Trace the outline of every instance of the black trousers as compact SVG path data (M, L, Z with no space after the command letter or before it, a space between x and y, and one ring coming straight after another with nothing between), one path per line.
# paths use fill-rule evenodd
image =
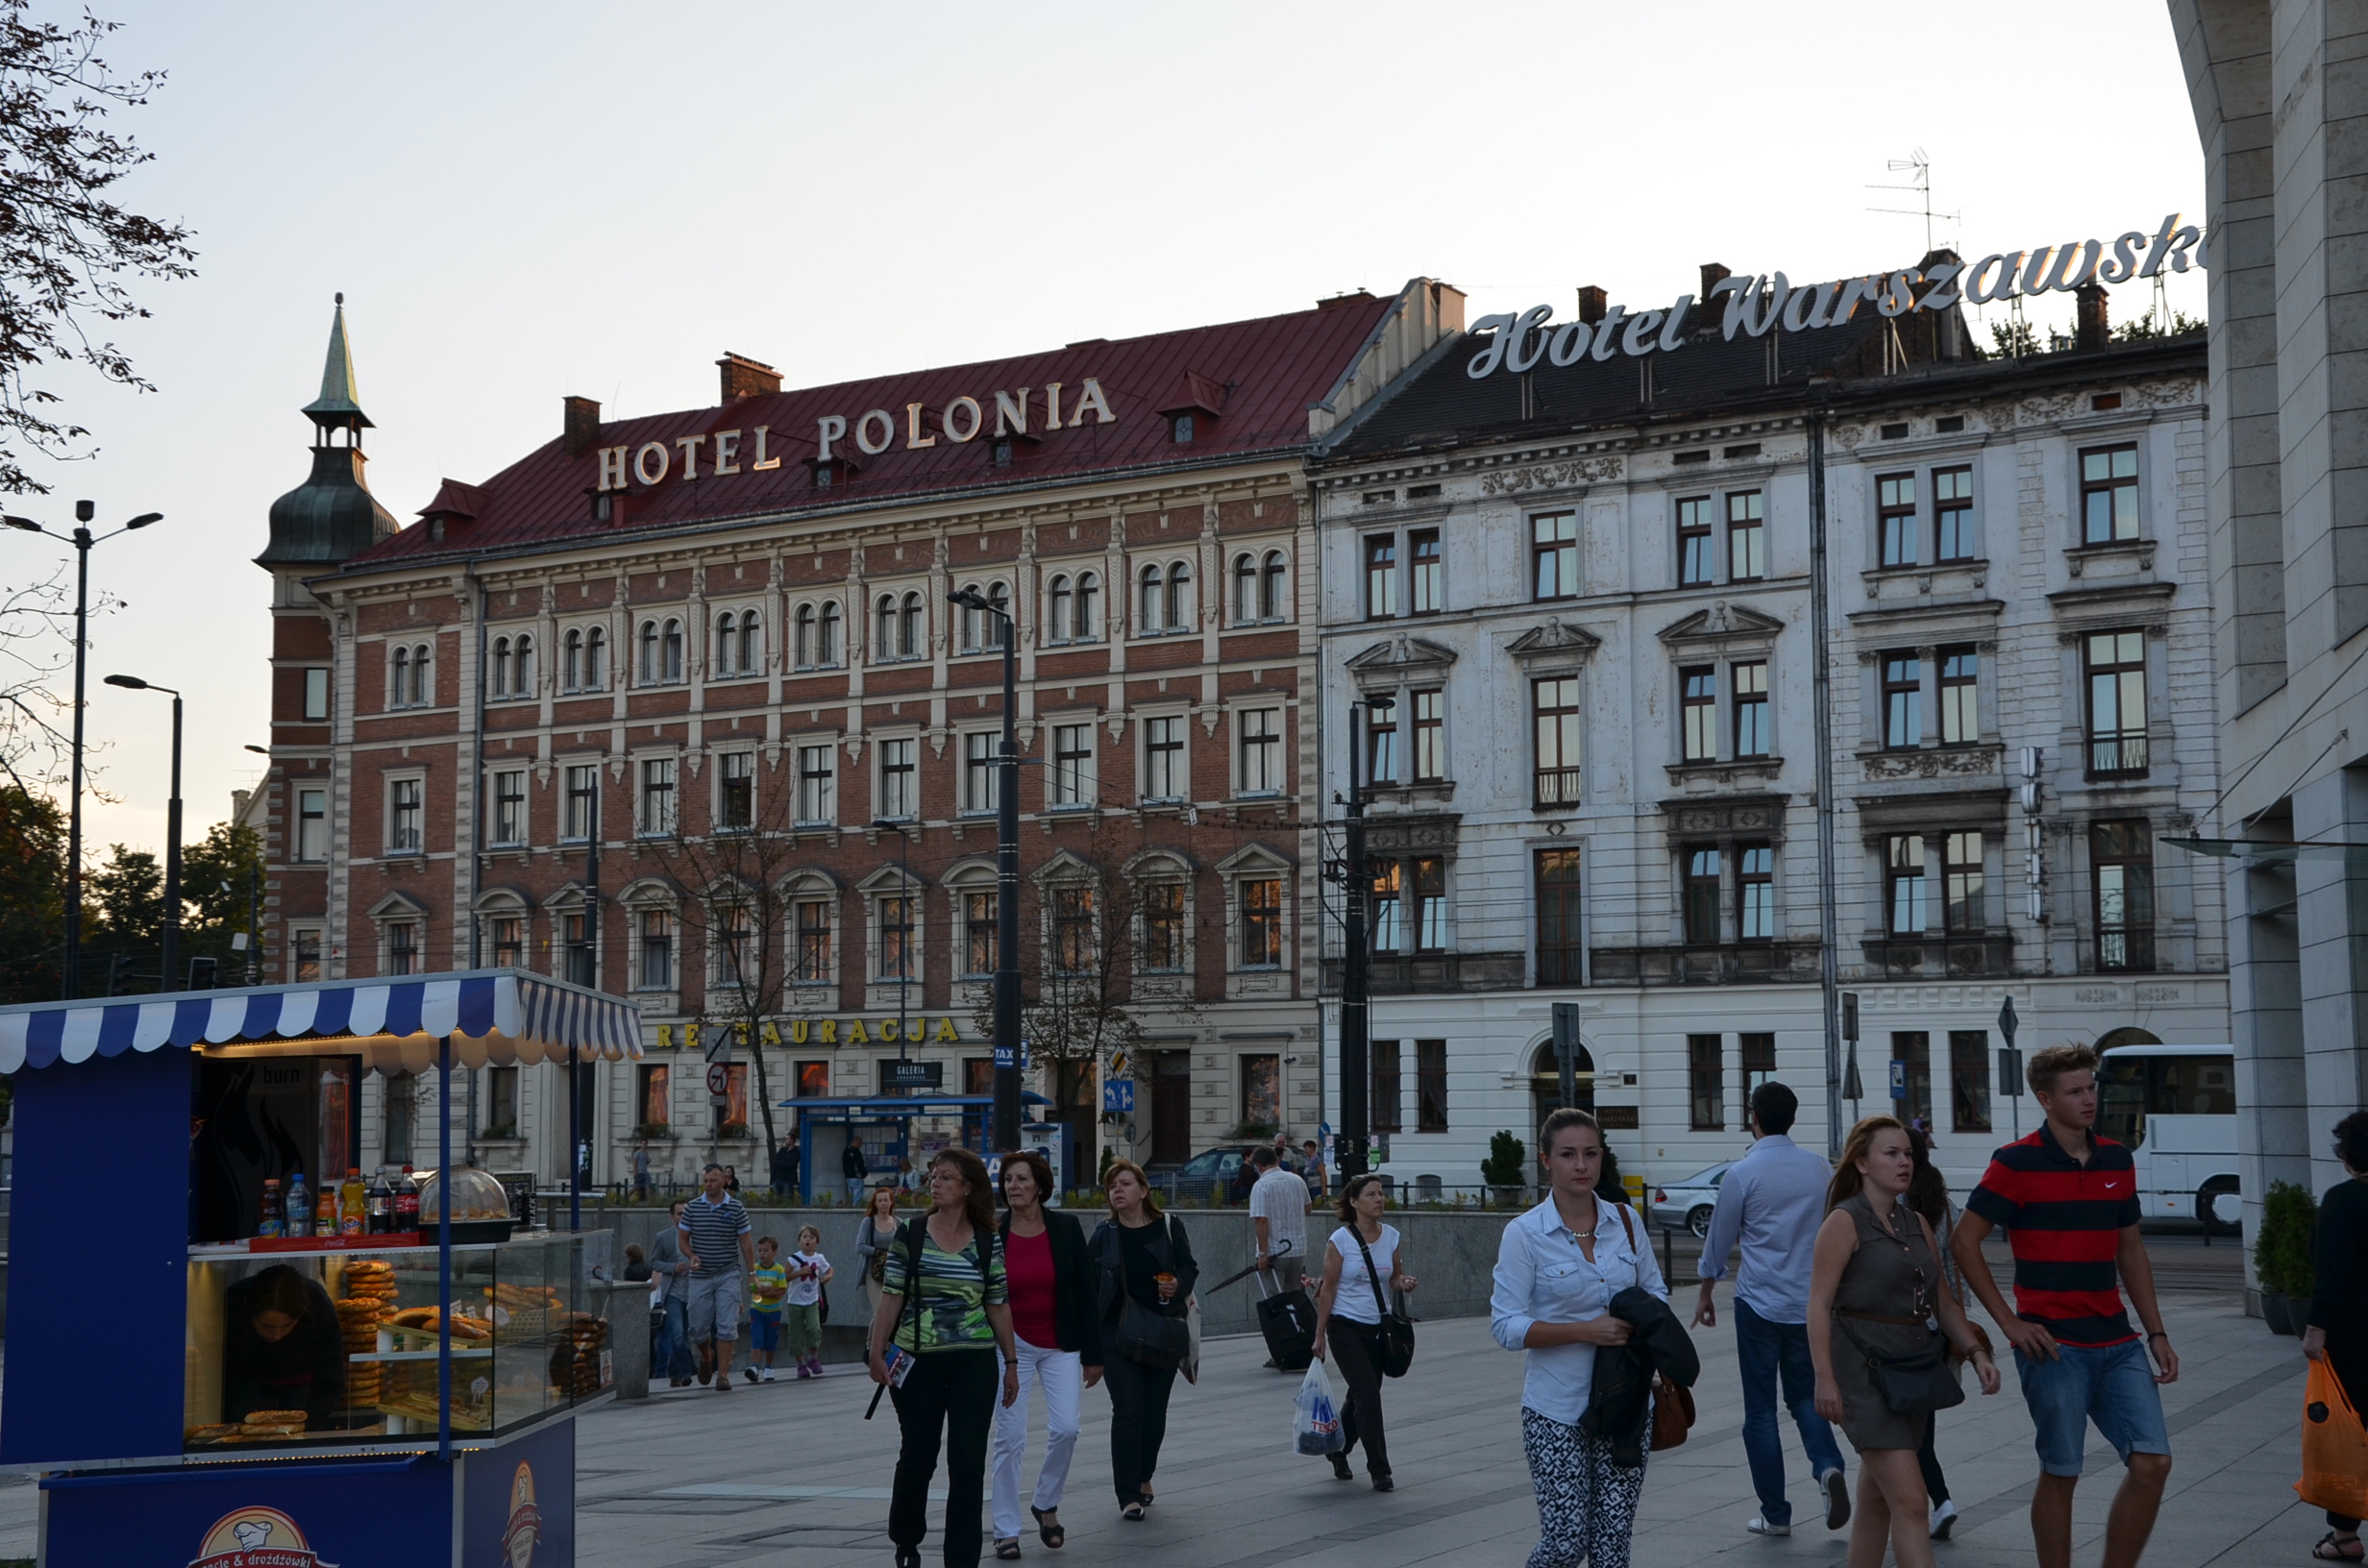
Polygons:
M890 1391L902 1432L889 1519L889 1537L897 1546L917 1548L925 1536L928 1491L937 1466L942 1430L949 1481L943 1558L949 1568L976 1568L982 1550L981 1511L992 1418L999 1384L997 1353L991 1349L923 1353L901 1385Z
M1164 1439L1170 1397L1179 1371L1175 1367L1148 1367L1114 1352L1106 1358L1102 1378L1113 1407L1110 1439L1114 1489L1121 1506L1143 1499L1143 1487L1152 1480Z
M1328 1320L1327 1340L1336 1365L1347 1384L1348 1393L1343 1416L1344 1455L1363 1444L1369 1475L1381 1478L1392 1474L1387 1452L1381 1398L1381 1330L1378 1324L1370 1325L1334 1313Z
M2330 1365L2356 1410L2368 1414L2362 1404L2364 1398L2368 1398L2368 1340L2356 1339L2352 1335L2331 1332L2326 1349ZM2324 1516L2331 1527L2342 1531L2357 1531L2361 1520L2328 1510Z

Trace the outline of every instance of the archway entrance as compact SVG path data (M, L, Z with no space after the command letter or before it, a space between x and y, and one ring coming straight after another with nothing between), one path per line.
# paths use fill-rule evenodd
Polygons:
M1534 1055L1531 1069L1533 1113L1529 1129L1522 1135L1525 1142L1531 1141L1548 1115L1563 1106L1559 1062L1550 1041L1540 1045ZM1591 1054L1582 1044L1574 1063L1574 1107L1592 1114L1594 1110L1594 1067Z
M2106 1051L2118 1046L2162 1043L2158 1038L2146 1030L2133 1026L2126 1026L2109 1031L2098 1040L2094 1048L2102 1055Z

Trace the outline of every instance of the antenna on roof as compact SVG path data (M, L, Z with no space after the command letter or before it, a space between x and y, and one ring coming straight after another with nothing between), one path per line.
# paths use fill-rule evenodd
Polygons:
M1935 249L1933 223L1936 217L1954 223L1961 222L1961 212L1935 212L1931 198L1931 163L1926 151L1918 146L1908 159L1889 159L1887 166L1891 172L1909 172L1912 178L1908 184L1869 184L1864 188L1908 191L1921 196L1920 208L1869 208L1868 211L1915 216L1919 215L1924 219L1926 233L1926 255Z

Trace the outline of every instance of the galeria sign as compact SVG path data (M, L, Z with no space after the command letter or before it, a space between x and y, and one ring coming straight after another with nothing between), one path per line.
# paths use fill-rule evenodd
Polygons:
M1713 301L1724 296L1723 337L1763 336L1779 326L1790 332L1844 324L1865 304L1887 317L2079 288L2092 282L2112 283L2208 266L2203 231L2168 214L2152 235L2131 230L2108 245L2095 239L2016 253L1992 253L1970 264L1946 259L1931 266L1793 286L1783 272L1723 278L1710 290ZM1500 369L1523 375L1542 361L1558 367L1680 349L1685 319L1696 297L1685 293L1666 310L1651 309L1630 315L1624 306L1613 305L1600 321L1552 323L1553 306L1540 305L1519 313L1487 315L1472 324L1472 332L1493 331L1489 344L1467 364L1467 374L1477 380Z

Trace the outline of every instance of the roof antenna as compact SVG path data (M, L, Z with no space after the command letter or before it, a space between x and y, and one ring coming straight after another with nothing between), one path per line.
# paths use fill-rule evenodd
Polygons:
M1864 188L1907 191L1918 195L1922 201L1919 208L1867 208L1872 211L1923 217L1925 225L1927 256L1935 249L1933 224L1936 217L1954 223L1961 222L1961 212L1936 212L1931 206L1931 162L1925 150L1918 146L1908 159L1889 159L1887 166L1891 172L1908 172L1912 176L1909 184L1869 184Z

